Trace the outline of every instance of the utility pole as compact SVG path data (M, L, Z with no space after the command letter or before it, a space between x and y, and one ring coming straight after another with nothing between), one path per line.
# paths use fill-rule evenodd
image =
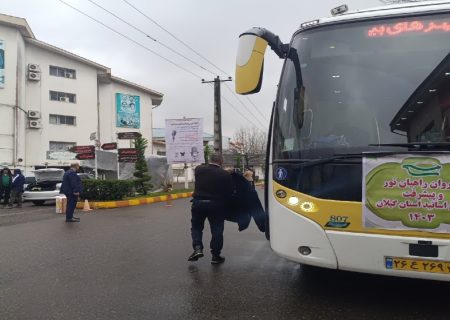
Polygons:
M214 152L218 154L222 157L222 127L221 106L221 82L232 81L231 77L225 80L221 80L218 75L213 81L206 81L202 78L202 83L214 83Z

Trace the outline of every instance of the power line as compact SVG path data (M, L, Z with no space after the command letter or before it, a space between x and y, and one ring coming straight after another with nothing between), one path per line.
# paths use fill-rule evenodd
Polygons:
M160 24L140 10L135 6L126 0L122 0L131 7L149 20L160 28L189 49L203 59L220 71L227 75L228 74L212 62L192 48L192 47L187 44L165 28ZM229 86L225 84L228 90L230 90L235 97L244 108L251 114L253 113L249 109ZM268 123L269 121L254 104L248 97L246 97L248 101L252 104L258 114ZM265 126L258 118L254 118L259 122L264 128ZM87 0L91 2L93 0ZM207 71L211 73L208 69Z
M222 96L223 100L229 104L232 108L246 120L250 123L258 130L262 132L266 132L263 130L256 124L248 118L235 107L229 100Z
M96 19L84 12L71 5L63 0L56 0L62 3L76 11L108 29L128 40L141 47L153 54L170 63L171 64L188 73L199 79L203 78L199 75L189 70L174 62L154 51L148 47L131 38L124 34L116 30L102 22Z
M134 25L130 23L104 7L92 0L86 0L88 1L102 10L113 16L117 19L121 21L137 31L143 34L144 35L148 38L162 46L172 52L183 58L200 68L204 70L213 75L215 75L216 74L196 62L175 50L153 37L148 34Z
M246 95L245 97L256 110L263 118L268 124L270 122L268 118L262 114L258 107L252 102L254 101L250 101L252 100Z
M156 21L140 10L135 6L128 1L127 0L123 0L123 1L150 21L167 33L194 53L201 58L207 62L221 72L227 76L230 77L228 73L219 67L200 53L198 52L182 40L169 31Z
M229 104L232 108L246 120L250 123L256 128L261 131L264 132L260 127L247 117L229 101L229 100L222 96L223 100Z
M234 96L241 105L251 114L253 114L252 112L241 100L227 84L224 85L227 87L227 88ZM265 127L265 124L260 121L257 117L254 117L255 120L263 127ZM258 111L260 110L255 109Z
M257 127L259 126L257 125L248 118L238 109L227 99L225 97L221 96L225 102L227 102L234 110L235 111L245 120L252 124L256 129L261 131L262 132L266 132L260 129L262 128ZM212 83L208 83L210 87L214 90L214 86Z

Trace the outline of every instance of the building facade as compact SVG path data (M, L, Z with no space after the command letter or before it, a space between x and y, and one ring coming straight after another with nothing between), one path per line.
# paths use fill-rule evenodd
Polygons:
M118 141L119 147L130 147L130 140L117 140L117 132L139 132L151 142L152 138L152 107L162 103L163 94L134 83L112 76L109 68L36 39L25 19L0 14L0 166L21 167L27 172L39 167L67 167L75 158L75 154L67 151L73 146L101 144ZM147 154L152 154L150 142Z

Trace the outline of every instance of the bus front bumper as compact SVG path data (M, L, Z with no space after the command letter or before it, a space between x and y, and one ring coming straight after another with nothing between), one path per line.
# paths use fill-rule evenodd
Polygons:
M416 278L450 281L450 240L375 234L325 230L317 223L305 217L294 212L276 201L270 201L270 229L271 233L270 244L275 253L290 260L304 264L328 268L367 273ZM438 247L438 255L434 257L423 257L409 255L410 244L418 244L420 241L427 241ZM407 262L411 264L409 268L397 269L394 263L389 263L390 259L397 263ZM309 247L311 252L306 255L301 253L300 247ZM420 264L427 267L427 270L414 271ZM430 265L434 267L430 270Z

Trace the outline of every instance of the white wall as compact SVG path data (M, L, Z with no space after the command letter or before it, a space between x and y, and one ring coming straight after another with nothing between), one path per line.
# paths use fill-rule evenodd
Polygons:
M15 161L14 149L15 145L14 136L14 119L15 107L20 101L20 94L16 90L16 86L18 81L17 72L18 56L23 57L24 53L23 48L20 44L21 34L15 29L9 28L4 26L0 26L0 40L3 40L5 53L5 83L4 88L0 88L0 165L7 165L11 166Z
M152 154L152 100L150 94L145 92L113 81L108 84L100 84L100 105L101 115L100 134L102 143L116 142L116 132L140 132L149 142L146 154L148 156ZM124 128L120 128L116 127L116 93L119 93L138 96L140 97L140 129ZM131 147L129 140L119 140L118 143L119 148L127 148Z
M36 166L68 166L72 160L47 160L47 153L50 141L67 142L72 142L78 145L89 145L94 143L89 138L90 134L99 130L99 136L102 143L116 141L116 132L138 131L150 142L146 154L152 155L152 100L150 94L142 90L113 81L108 84L97 83L97 72L103 73L107 70L98 70L95 66L87 64L29 42L24 41L22 35L16 29L0 26L0 40L4 40L5 58L5 88L0 88L0 167L5 165L23 167L28 174ZM120 93L140 96L141 128L137 129L116 128L116 93ZM50 124L49 114L76 116L76 126ZM76 103L63 102L50 100L49 90L76 94ZM49 65L76 70L76 78L72 79L50 75ZM29 120L26 112L30 110L35 110L41 112L41 129L29 129ZM40 81L28 81L28 67L30 63L40 65ZM124 140L119 142L119 147L130 147L130 141ZM25 159L23 163L16 163L19 158ZM101 115L99 122L98 111Z
M79 145L93 144L89 139L90 133L97 131L97 72L96 68L28 43L26 59L26 64L32 63L40 65L41 81L27 81L26 110L36 110L41 112L42 129L27 129L27 164L32 166L43 165L47 162L51 165L68 165L71 161L48 160L46 153L49 149L49 141L73 142ZM49 114L76 116L76 125L57 125L49 123ZM76 103L63 102L50 100L49 90L76 94ZM50 75L49 65L76 70L76 79L60 77Z

